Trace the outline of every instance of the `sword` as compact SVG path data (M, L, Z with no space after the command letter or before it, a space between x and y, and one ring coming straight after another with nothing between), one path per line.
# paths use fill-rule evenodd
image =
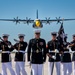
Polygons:
M52 67L51 75L53 75L54 65L54 61ZM53 43L54 45L54 51L56 51L55 46L55 42ZM55 52L55 58L56 56L57 52L56 54Z
M54 61L52 67L51 75L53 75L54 65ZM55 51L55 56L56 58L56 54L57 54ZM55 59L54 58L54 60L55 60Z
M19 41L15 39L13 40L17 43L18 43L20 42ZM18 49L18 54L20 49L20 45L19 43Z

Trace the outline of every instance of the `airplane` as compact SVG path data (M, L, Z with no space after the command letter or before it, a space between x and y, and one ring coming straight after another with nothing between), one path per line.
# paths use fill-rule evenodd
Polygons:
M65 18L61 19L60 16L58 19L56 16L56 19L50 19L50 16L49 18L45 17L47 18L42 20L38 18L38 9L36 12L36 18L37 19L33 20L30 18L26 17L26 19L19 19L18 17L13 19L0 19L0 21L9 21L16 22L16 24L22 22L25 24L30 25L28 24L33 23L32 27L33 25L33 28L42 28L43 27L43 23L48 24L52 23L53 22L57 22L57 24L62 22L65 21L75 20L75 19L63 19Z

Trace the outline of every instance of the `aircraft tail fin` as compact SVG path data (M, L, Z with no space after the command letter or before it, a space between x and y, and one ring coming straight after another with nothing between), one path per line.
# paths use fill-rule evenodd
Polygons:
M38 11L37 9L36 16L37 14L37 20L38 18Z

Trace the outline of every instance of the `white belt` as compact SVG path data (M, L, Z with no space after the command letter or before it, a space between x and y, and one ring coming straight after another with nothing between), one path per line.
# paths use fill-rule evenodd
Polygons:
M20 50L17 52L25 53L25 51L21 50Z
M75 51L65 51L62 53L75 53ZM50 52L56 53L60 53L61 52L49 51Z
M2 53L10 53L10 51L2 51Z

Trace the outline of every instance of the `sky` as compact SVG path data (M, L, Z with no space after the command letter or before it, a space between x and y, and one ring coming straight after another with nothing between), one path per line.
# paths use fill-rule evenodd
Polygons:
M75 18L75 0L0 0L0 19L12 19L17 17L17 16L21 19L25 19L27 17L35 20L36 18L36 12L37 8L39 12L39 19L45 19L45 17L50 17L51 19L55 19L55 17L59 17L67 19L68 18ZM21 23L16 25L14 22L6 22L0 21L0 35L2 38L2 34L8 34L10 35L9 40L10 41L14 44L15 43L13 39L16 38L14 39L18 39L18 34L21 33L26 35L25 37L25 41L27 41L27 42L34 37L34 28L32 28L32 24L29 24L29 25ZM51 32L56 31L57 33L60 27L60 24L52 23L49 25L43 24L43 28L39 30L41 30L41 38L43 38L47 41L46 42L50 40L51 40ZM68 41L72 41L72 35L75 34L75 21L68 21L63 23L65 24L63 25L65 30L65 33L68 34Z

